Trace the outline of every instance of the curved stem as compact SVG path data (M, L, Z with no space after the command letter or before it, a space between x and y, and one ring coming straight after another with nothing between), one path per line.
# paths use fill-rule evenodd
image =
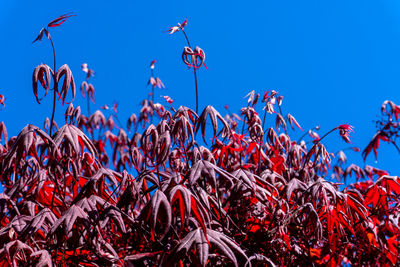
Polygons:
M116 120L120 127L120 129L123 129L123 125L120 121L116 113L114 113L113 116Z
M267 107L265 107L263 119L262 126L263 132L265 128L264 129L266 117L267 111Z
M50 131L49 134L51 138L52 135L52 131L54 119L55 111L56 97L56 93L57 87L58 87L56 82L55 82L53 90L53 104L51 120L50 125Z
M89 118L91 114L90 109L90 100L89 93L87 90L86 94L87 92L86 98L87 96L87 104L88 118ZM91 76L87 77L86 78L86 82L89 83L89 77Z
M197 67L193 66L193 70L195 83L196 101L196 115L198 112L198 84L197 79L196 68ZM184 30L182 29L181 28L182 32L183 33L189 47L190 49L191 47L190 42L188 37ZM192 64L194 64L193 62Z
M306 165L308 161L311 156L311 153L316 146L328 135L334 131L338 129L337 127L332 129L324 135L314 144L306 155L306 157L302 167L301 171L305 168L305 164Z
M58 85L55 79L56 73L56 56L54 44L52 39L50 35L50 39L49 37L52 46L53 56L54 65L53 72L53 79L54 83L53 92L53 106L51 120L50 125L50 129L49 134L50 132L50 138L52 135L52 131L54 118L55 112L56 98L56 94L58 89Z
M152 101L151 103L154 108L154 93L155 86L152 83L152 90L151 101ZM154 71L155 70L151 69L151 77L155 79L154 76ZM151 118L151 124L153 123L154 111L154 110L153 108L153 112Z
M261 136L260 139L259 147L258 160L258 165L257 169L258 175L262 176L261 175L261 154L262 156L261 152L263 140L263 136Z
M152 86L152 100L151 105L153 108L152 107L151 122L150 121L151 125L153 123L154 111L154 86Z
M154 105L154 85L152 85L152 102ZM152 76L155 80L154 75L154 71L155 70L151 69L151 78Z
M393 146L394 145L400 155L400 149L394 141L392 141Z
M89 118L91 114L90 109L90 102L89 95L87 95L87 104L88 116Z
M309 131L306 131L297 141L297 143L300 143L305 136L307 135ZM318 128L316 127L314 127L311 129L309 130L314 130Z
M285 118L284 118L282 110L280 105L278 103L279 111L279 112L283 120L285 120ZM287 130L288 129L284 128L284 131L287 136Z
M55 47L52 39L50 35L50 39L49 37L52 47L53 55L54 69L53 67L54 73L55 75L56 69L56 58Z
M197 68L193 67L194 73L195 84L196 98L196 114L198 114L198 87L197 78L196 69Z
M188 44L189 48L191 48L191 46L187 35L183 29L182 30L182 31Z
M245 113L244 115L242 127L241 134L243 135L246 122L247 115ZM247 106L248 109L249 105L249 103Z

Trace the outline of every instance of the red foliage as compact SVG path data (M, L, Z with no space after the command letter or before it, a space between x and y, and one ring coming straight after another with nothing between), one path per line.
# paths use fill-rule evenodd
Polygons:
M250 93L248 105L241 110L242 117L231 113L224 118L213 106L207 106L200 115L185 106L175 110L168 98L170 109L149 100L143 101L139 116L130 115L126 132L117 117L117 103L108 119L100 110L86 116L71 104L65 113L65 124L51 136L36 126L28 125L15 137L8 138L4 123L0 123L0 179L5 191L0 196L0 264L6 266L123 266L226 266L334 266L346 264L357 266L384 265L399 265L400 232L399 217L400 179L381 170L368 166L362 168L353 164L345 168L346 157L341 150L337 164L332 164L333 154L328 152L322 143L323 139L310 130L312 147L308 148L303 137L296 141L288 133L287 123L302 128L292 115L279 112L283 97L274 91L264 94L265 112L277 119L277 128L265 129L257 108L258 94ZM56 84L63 75L64 81L61 91L63 102L70 86L75 97L75 88L71 72L65 64L55 74L45 65L40 65L34 72L33 84L36 100L38 81L48 92L52 76ZM329 174L342 181L354 174L358 181L343 188L331 181ZM344 141L349 142L350 125L344 124L333 129L328 133L337 130ZM85 81L81 93L94 101L95 88ZM68 16L58 18L48 25L59 26ZM364 151L364 157L377 146L378 139ZM177 25L175 31L183 29L187 22ZM398 110L395 105L391 114L397 118ZM200 129L202 138L196 137ZM208 128L208 117L212 128Z

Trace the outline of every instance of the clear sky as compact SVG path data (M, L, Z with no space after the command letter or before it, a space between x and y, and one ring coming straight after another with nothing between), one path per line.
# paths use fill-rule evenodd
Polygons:
M51 47L48 40L32 44L37 34L48 22L62 14L73 11L76 15L60 27L50 30L56 46L58 66L67 63L72 70L78 87L85 77L80 67L85 61L97 72L92 82L97 90L96 107L119 101L119 117L125 122L131 113L139 111L139 102L146 97L150 89L146 84L150 73L149 66L150 60L157 59L156 73L168 88L163 91L157 91L155 96L168 95L175 100L175 105L195 106L193 75L181 61L181 54L186 41L181 34L168 35L165 30L188 18L187 32L193 45L198 45L205 51L208 70L199 70L200 107L211 104L224 114L223 106L228 103L231 109L236 112L247 103L243 98L249 91L255 90L261 93L268 89L275 89L285 96L283 110L295 116L305 130L319 124L323 133L340 124L347 123L354 125L353 143L363 149L375 132L374 120L378 118L381 103L388 98L399 105L400 74L400 1L388 1L369 0L279 1L156 1L6 1L0 1L1 60L0 69L0 93L6 96L6 108L0 112L0 119L5 121L10 135L15 135L28 123L43 126L43 120L51 115L51 97L47 97L41 105L36 104L32 91L32 73L34 68L42 62L52 65ZM388 170L393 174L400 174L400 156L393 147L382 143L377 163L371 154L366 163ZM332 135L324 141L330 151L337 151L348 146L338 136ZM349 161L362 165L361 154L348 152ZM59 125L64 121L62 116L66 108L58 105L56 117ZM81 96L77 95L76 106L81 100Z

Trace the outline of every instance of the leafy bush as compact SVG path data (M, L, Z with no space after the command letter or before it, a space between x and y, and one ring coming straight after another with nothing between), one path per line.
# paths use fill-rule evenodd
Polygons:
M327 151L322 142L327 134L336 133L346 142L350 142L351 125L340 125L319 138L318 128L307 131L299 140L292 140L293 131L304 131L291 114L282 114L281 107L283 97L273 90L261 96L252 91L248 96L248 104L239 115L229 112L225 117L209 105L200 114L187 107L174 108L172 98L165 96L168 107L154 101L154 90L164 84L154 76L155 60L151 64L152 76L148 82L152 87L152 97L143 101L139 116L132 114L125 127L119 122L116 105L102 107L113 111L108 118L99 109L91 115L89 99L95 101L95 88L89 81L94 72L85 63L82 68L88 75L81 87L82 96L87 98L88 115L70 103L65 113L65 125L58 127L54 120L57 96L65 103L68 90L75 97L75 83L70 69L64 64L57 72L54 47L54 69L42 63L33 72L33 90L37 100L39 83L47 93L52 87L54 103L51 120L46 119L44 129L29 124L16 136L8 138L4 121L0 125L0 172L4 193L0 194L0 257L2 266L122 266L220 266L224 265L247 266L334 266L346 264L361 266L399 264L399 208L400 178L370 166L346 165L346 157L343 151L334 154ZM383 109L384 116L390 116L364 151L365 157L379 146L379 140L395 143L397 121L400 108L390 101ZM198 92L196 72L204 64L205 52L199 48L192 49L184 29L187 21L169 29L169 33L184 32L188 44L182 55L183 61L194 71L196 96ZM49 23L40 33L36 42L45 36L51 40L49 28L59 26L73 15L66 14ZM266 115L276 118L276 128L265 128ZM345 186L341 183L351 176L357 177L355 182ZM257 110L264 113L262 120ZM1 95L0 104L6 99Z

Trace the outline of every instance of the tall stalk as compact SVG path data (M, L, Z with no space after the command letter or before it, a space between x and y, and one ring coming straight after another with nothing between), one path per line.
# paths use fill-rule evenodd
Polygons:
M198 85L197 78L196 67L194 64L193 69L195 85L196 102L196 115L198 112ZM184 30L185 29L181 29L183 34L184 34L186 40L189 48L192 49L190 42L186 33Z
M50 136L52 136L52 131L54 119L55 111L56 100L56 96L58 88L58 83L56 80L56 71L57 73L56 64L56 58L55 47L52 39L51 36L49 38L51 43L53 54L54 67L53 68L53 79L54 83L53 90L53 104L51 120L50 125Z
M34 43L37 41L41 41L44 36L45 36L50 40L52 48L53 54L53 59L54 63L53 70L53 75L52 73L54 83L53 90L53 106L51 119L50 126L50 137L52 134L52 130L54 121L55 109L56 99L56 95L58 92L58 81L56 81L56 71L57 73L56 64L56 55L54 43L49 32L49 28L57 27L63 24L67 19L76 15L71 12L62 15L48 23L46 28L42 28L35 40L32 42ZM49 88L48 86L47 89Z
M88 116L89 118L91 114L90 109L90 103L89 94L87 97L87 104Z
M154 108L154 96L155 90L154 92L155 86L156 85L152 84L152 94L151 101L152 101L151 103ZM154 77L154 71L151 67L151 77L155 78ZM153 112L151 118L151 124L153 123L154 111Z
M152 102L154 105L154 91L155 85L152 84ZM151 69L151 77L155 78L154 77L154 71L155 70Z

